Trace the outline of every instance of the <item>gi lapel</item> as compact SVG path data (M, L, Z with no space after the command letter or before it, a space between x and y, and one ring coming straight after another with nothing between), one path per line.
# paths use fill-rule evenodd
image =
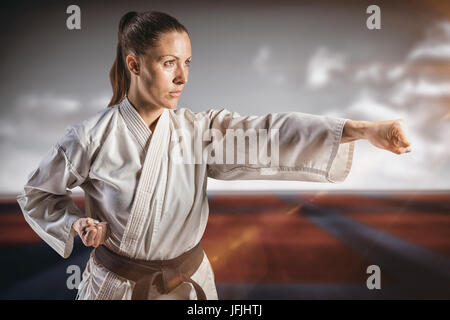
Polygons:
M143 149L145 151L148 142L151 135L151 131L145 122L141 117L137 111L131 104L126 96L125 97L120 104L119 109L125 122L127 126Z
M170 136L169 127L169 111L164 109L158 121L148 147L138 184L135 194L130 214L125 231L123 235L120 247L120 254L133 258L135 257L138 243L142 230L146 216L150 214L149 210L151 202L155 194L155 188L162 161L167 151ZM144 143L145 133L144 129L139 130L135 128L134 135L138 134L140 143ZM139 121L135 117L130 120ZM125 107L126 112L131 111Z

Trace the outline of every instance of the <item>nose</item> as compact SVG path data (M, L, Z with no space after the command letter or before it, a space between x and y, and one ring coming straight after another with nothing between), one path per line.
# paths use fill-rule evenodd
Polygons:
M178 66L176 76L174 80L175 83L180 84L184 84L187 82L188 78L188 72L187 68L179 67Z

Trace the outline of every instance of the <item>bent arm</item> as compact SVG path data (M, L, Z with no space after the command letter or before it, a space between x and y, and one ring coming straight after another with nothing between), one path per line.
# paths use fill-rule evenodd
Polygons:
M30 175L22 193L16 197L25 219L32 229L63 258L67 258L71 254L73 247L73 240L76 233L72 226L75 221L85 215L75 204L69 190L81 185L85 180L89 167L84 148L79 144L77 134L71 129L51 150L43 159L37 168Z

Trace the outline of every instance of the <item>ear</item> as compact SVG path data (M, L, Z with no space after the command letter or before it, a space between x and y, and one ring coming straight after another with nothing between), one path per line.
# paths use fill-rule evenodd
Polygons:
M139 75L139 70L140 70L139 66L139 62L138 58L134 55L133 54L129 54L126 58L126 63L127 67L130 72L131 73L135 75Z

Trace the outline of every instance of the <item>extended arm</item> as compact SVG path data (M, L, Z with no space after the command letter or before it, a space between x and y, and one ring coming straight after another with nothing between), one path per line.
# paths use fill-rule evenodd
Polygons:
M351 168L354 146L354 142L342 144L340 142L344 126L349 119L321 116L297 112L277 113L272 113L259 116L240 116L238 113L224 109L205 111L199 118L206 114L210 121L208 128L219 132L215 138L221 151L224 146L231 146L231 154L237 157L230 157L230 162L225 161L221 162L215 161L208 164L208 176L215 179L226 180L283 180L298 181L339 182L345 180ZM249 137L248 149L245 142L241 144L242 148L234 141L240 139L245 141L245 134ZM255 163L250 161L252 153L256 159ZM220 159L224 158L223 154L228 154L227 149L225 153L220 153ZM260 134L261 130L267 133L266 136ZM246 161L237 161L241 158Z

